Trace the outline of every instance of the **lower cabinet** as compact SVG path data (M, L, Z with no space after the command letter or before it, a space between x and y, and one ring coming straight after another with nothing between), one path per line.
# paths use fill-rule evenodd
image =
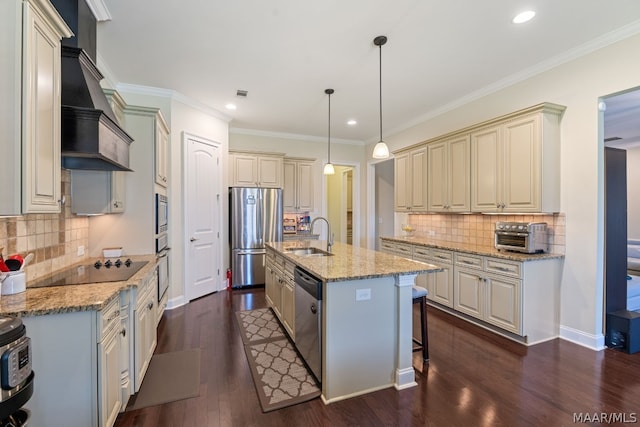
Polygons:
M147 370L157 343L157 318L156 314L157 270L153 268L153 271L143 280L143 284L137 288L136 299L134 306L136 311L132 316L134 320L134 359L132 365L134 368L134 391L138 392Z
M454 309L518 335L523 335L521 312L522 303L521 296L522 279L520 275L523 270L522 263L475 255L455 253L454 280ZM502 275L492 273L492 271L501 271Z
M121 380L121 368L120 363L121 351L120 328L121 324L120 313L120 298L115 298L99 315L102 324L101 339L98 343L98 391L99 405L98 409L99 417L99 426L113 426L118 414L122 407Z
M416 244L410 244L382 239L381 244L382 251L437 265L444 269L440 272L416 276L416 285L425 287L428 291L428 299L445 311L527 344L539 342L557 337L559 333L559 298L562 264L562 257L542 257L519 261L437 248Z
M268 305L272 308L281 323L293 341L295 341L295 286L293 276L294 264L288 261L270 249L267 249L265 272L265 294Z

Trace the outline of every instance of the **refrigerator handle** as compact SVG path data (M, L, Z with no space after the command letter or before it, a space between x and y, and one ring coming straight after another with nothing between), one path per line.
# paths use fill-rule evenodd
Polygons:
M256 208L258 228L258 242L261 246L264 244L263 227L263 218L264 200L263 193L262 189L258 189L258 203L256 204Z

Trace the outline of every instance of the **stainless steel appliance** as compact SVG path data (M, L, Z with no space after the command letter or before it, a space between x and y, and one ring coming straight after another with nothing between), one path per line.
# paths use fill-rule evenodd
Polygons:
M21 407L32 397L34 384L34 374L32 370L31 341L26 335L26 329L20 318L5 317L0 319L0 425L22 426L27 424L29 417L29 412Z
M168 247L168 199L166 195L155 193L155 223L156 245L156 253L159 253Z
M299 267L294 268L295 296L295 345L304 360L318 381L322 381L322 331L321 327L322 323L322 281Z
M232 287L236 288L246 286L263 285L265 281L265 242L274 241L282 241L283 233L283 210L282 189L270 188L238 187L229 188L230 196L230 224Z
M158 282L157 301L160 302L162 298L168 289L169 285L169 268L168 249L166 249L158 254L157 273L158 271Z
M496 249L526 253L549 252L549 239L547 227L547 223L541 222L509 222L497 221L495 231L495 245Z

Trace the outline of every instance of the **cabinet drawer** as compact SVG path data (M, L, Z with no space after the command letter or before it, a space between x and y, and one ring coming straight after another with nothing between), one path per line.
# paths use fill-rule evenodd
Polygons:
M483 260L482 256L460 253L455 253L455 264L461 266L479 269L483 269Z
M120 298L115 298L109 302L105 308L100 311L99 322L99 327L100 341L105 337L110 329L112 329L115 324L120 324Z
M432 259L436 262L446 263L450 264L453 263L453 252L444 250L437 249L433 249L432 254Z
M395 253L396 247L395 243L385 240L381 240L380 247L381 251L389 253Z
M400 243L396 243L396 249L395 254L401 256L411 259L412 257L412 245L408 244Z
M413 246L413 259L416 260L424 262L430 262L432 257L432 249L427 247L419 246Z
M499 259L491 258L487 257L485 260L485 271L492 273L519 278L521 277L521 263L517 262L511 262Z

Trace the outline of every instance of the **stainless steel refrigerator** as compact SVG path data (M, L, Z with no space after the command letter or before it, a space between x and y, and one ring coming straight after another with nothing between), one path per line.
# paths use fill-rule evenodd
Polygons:
M265 242L274 241L282 241L283 229L283 210L282 189L270 188L233 187L229 189L230 195L230 226L232 287L236 288L248 286L261 285L265 284Z

